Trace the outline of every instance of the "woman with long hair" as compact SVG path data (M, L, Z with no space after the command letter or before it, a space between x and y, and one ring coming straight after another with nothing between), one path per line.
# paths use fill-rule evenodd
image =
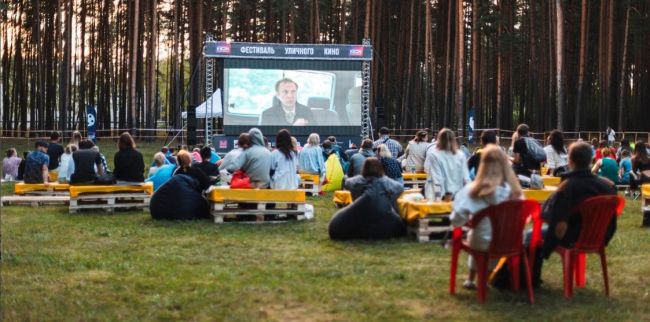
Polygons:
M276 136L276 148L271 154L271 189L283 189L290 190L297 189L300 183L300 178L298 174L299 168L299 162L298 155L294 148L289 131L285 129L281 129Z
M592 168L592 173L596 174L609 180L614 184L619 184L619 166L614 159L614 155L608 147L601 149L602 158L596 161L596 162Z
M118 184L140 183L144 182L144 162L142 154L136 149L136 145L132 137L128 132L125 132L120 135L118 142L118 152L115 153L114 158L114 175Z
M648 155L647 145L644 141L639 141L635 143L634 154L632 160L632 175L635 177L631 181L631 189L637 189L641 184L650 183L650 158Z
M541 175L548 175L559 176L564 173L568 171L568 156L566 148L564 144L563 133L558 130L553 130L550 134L548 138L548 145L544 149L546 154L548 169L548 173L544 173Z
M480 166L475 180L461 189L456 195L453 205L453 211L450 217L451 222L454 227L462 226L470 220L471 216L490 206L498 204L505 201L523 199L523 193L517 177L509 164L507 156L498 146L490 145L482 150ZM473 229L469 231L467 239L471 247L478 250L487 250L490 243L492 230L489 218L485 218ZM469 264L469 275L463 286L467 288L475 288L474 280L476 272L476 263L470 255Z
M424 172L424 164L426 157L426 151L430 144L428 141L428 136L427 131L421 130L416 133L414 138L410 141L408 143L407 147L403 156L402 155L403 160L402 164L405 171L416 172Z
M381 144L377 147L379 160L380 160L384 169L384 172L387 177L392 179L402 184L404 183L401 166L397 160L392 156L391 152L385 144Z
M180 175L187 175L197 180L199 184L200 190L205 190L210 187L210 179L203 171L198 168L192 166L192 157L190 153L186 150L180 150L176 156L178 166L174 172L173 176Z
M469 171L466 165L467 161L464 154L458 147L456 138L454 132L446 127L439 131L437 142L435 148L428 149L425 164L425 171L436 186L440 184L441 192L445 200L450 200L465 184L470 182Z

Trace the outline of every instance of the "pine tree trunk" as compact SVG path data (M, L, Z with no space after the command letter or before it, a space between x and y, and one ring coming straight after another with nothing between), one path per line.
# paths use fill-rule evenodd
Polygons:
M456 31L457 35L456 43L457 49L457 64L456 62L457 70L457 83L455 111L456 121L456 129L459 137L463 136L464 126L463 112L464 90L465 50L465 43L464 38L465 28L463 0L459 0L457 3L457 15L456 19L457 25Z
M562 5L562 0L556 0L556 69L557 93L556 97L557 119L556 127L559 131L563 130L564 112L564 96L563 79L564 75L563 70L564 48L564 15Z
M577 92L574 131L580 131L581 126L581 112L583 97L583 93L585 73L585 68L587 56L589 25L589 0L582 0L581 11L581 17L579 61L578 84Z
M619 87L618 107L617 110L618 115L617 130L622 133L623 130L623 114L625 99L625 88L627 80L626 78L627 64L627 58L629 30L629 19L631 7L630 3L628 1L627 8L625 18L625 26L624 33L623 50L621 60L621 71Z

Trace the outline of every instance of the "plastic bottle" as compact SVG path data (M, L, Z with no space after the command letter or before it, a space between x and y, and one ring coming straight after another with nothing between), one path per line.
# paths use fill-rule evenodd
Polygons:
M433 201L434 201L434 183L431 177L427 177L426 183L425 186L425 199L430 202Z
M434 185L433 191L434 195L434 201L438 202L442 200L442 188L440 184L437 183L435 184Z

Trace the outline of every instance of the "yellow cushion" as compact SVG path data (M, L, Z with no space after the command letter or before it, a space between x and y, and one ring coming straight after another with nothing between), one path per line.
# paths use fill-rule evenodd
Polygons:
M543 181L545 186L557 186L560 184L561 180L561 178L560 177L548 176L542 176Z
M153 182L146 182L141 185L89 185L79 186L71 185L69 189L71 198L78 197L79 194L86 193L104 193L127 192L143 192L152 195L153 193Z
M301 181L305 181L310 182L319 183L320 181L319 175L315 174L303 173L301 173L299 174Z
M539 190L531 189L523 189L523 192L526 199L534 200L539 202L543 202L547 200L557 189L557 187L553 186L548 186L543 189Z
M419 219L435 215L442 215L452 213L452 202L435 202L431 203L424 201L411 201L398 198L397 203L398 210L401 217L410 223Z
M14 193L20 195L24 194L28 192L37 191L65 191L69 189L69 184L61 183L50 183L47 187L43 184L34 184L16 183L14 187Z
M646 184L642 185L642 194L643 198L650 198L650 184Z
M351 203L352 203L352 199L350 191L344 190L338 190L334 192L334 195L333 200L336 204L340 204L347 205Z
M426 180L427 176L427 174L425 173L412 173L406 172L402 174L404 180L407 181L422 180Z
M211 190L208 195L208 199L212 202L237 201L257 201L280 202L305 202L306 199L304 191L298 190L282 190L260 189L225 189L217 188Z

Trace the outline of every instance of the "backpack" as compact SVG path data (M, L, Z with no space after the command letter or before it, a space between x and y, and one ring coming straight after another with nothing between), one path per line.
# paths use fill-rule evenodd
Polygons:
M533 161L537 163L546 162L546 154L542 146L538 141L534 139L529 137L524 137L527 149L528 157Z

